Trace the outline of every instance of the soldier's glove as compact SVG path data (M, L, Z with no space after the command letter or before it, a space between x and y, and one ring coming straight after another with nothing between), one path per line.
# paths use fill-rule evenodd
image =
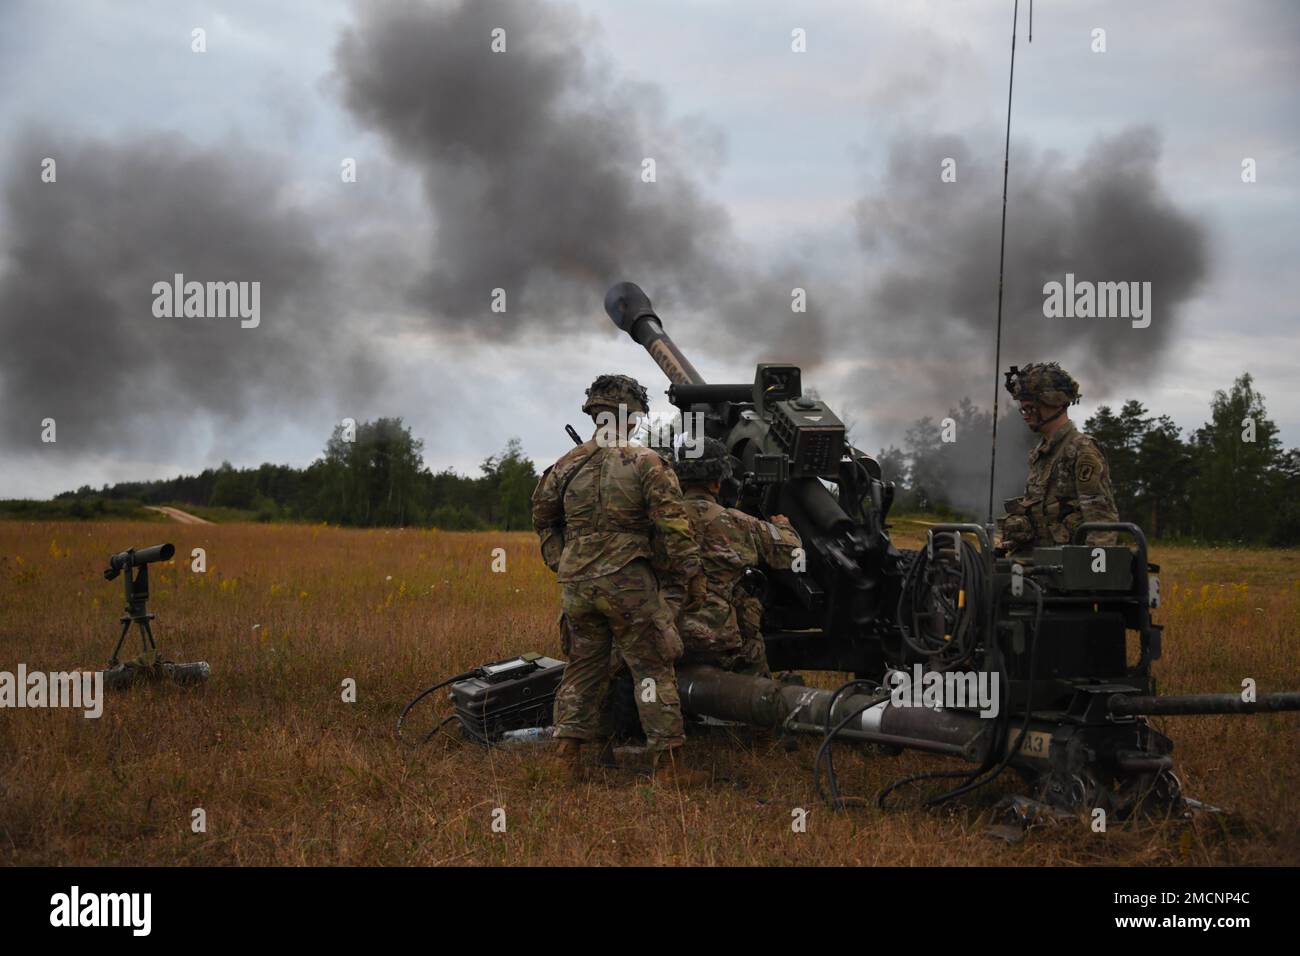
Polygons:
M1006 517L1003 522L1002 529L1002 546L1012 551L1033 543L1035 536L1033 525L1028 516L1012 514Z
M541 552L545 564L553 572L557 572L564 548L564 532L562 528L557 529L551 528L542 533L540 541Z
M684 601L678 605L677 610L679 614L684 610L698 609L703 606L707 599L707 585L706 576L701 572L692 577L686 584Z
M707 646L713 643L713 635L710 629L694 617L688 616L683 619L678 628L678 633L684 645L688 640L693 647Z
M660 650L664 657L666 662L674 662L680 659L684 653L684 646L678 630L675 624L665 624L660 627L658 632L659 636Z

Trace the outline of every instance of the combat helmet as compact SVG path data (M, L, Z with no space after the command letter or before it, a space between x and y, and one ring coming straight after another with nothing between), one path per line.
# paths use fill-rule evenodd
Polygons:
M694 457L688 457L688 448L684 445L677 448L673 463L673 468L681 484L719 482L724 482L732 476L734 460L721 441L711 438L704 438L700 454Z
M616 409L621 405L626 406L629 412L648 413L648 397L646 389L634 379L628 376L615 374L599 375L586 391L587 398L582 407L583 413L590 414L598 407Z
M1032 363L1021 368L1013 365L1005 374L1005 387L1017 401L1036 401L1052 407L1076 404L1082 399L1078 382L1055 362L1045 363Z

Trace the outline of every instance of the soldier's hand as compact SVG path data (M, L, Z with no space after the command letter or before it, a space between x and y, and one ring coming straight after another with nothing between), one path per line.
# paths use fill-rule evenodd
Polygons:
M680 659L684 653L684 646L679 632L675 624L667 624L660 628L661 649L667 661L674 662Z
M1013 550L1017 547L1032 543L1035 538L1033 525L1027 516L1014 514L1006 517L1002 527L1002 540L1004 545L1008 546Z
M773 515L770 520L774 523L790 526L790 521L786 516L782 514Z

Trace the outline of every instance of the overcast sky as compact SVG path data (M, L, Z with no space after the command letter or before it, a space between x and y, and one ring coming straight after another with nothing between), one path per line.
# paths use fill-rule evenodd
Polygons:
M564 451L587 384L603 371L636 375L666 412L659 369L602 314L603 292L618 279L641 283L675 339L708 381L751 381L756 361L796 361L869 451L902 440L907 423L926 414L939 419L966 394L985 407L992 398L998 228L1012 2L715 0L417 3L5 1L0 22L0 497L43 497L84 484L166 477L219 464L309 463L339 420L401 415L424 442L428 465L469 471L516 435L540 464ZM1136 398L1190 429L1205 421L1212 392L1250 370L1287 445L1300 445L1296 269L1300 262L1300 6L1291 1L1056 2L1036 3L1032 45L1022 2L1012 126L1003 365L1059 358L1083 383L1080 422L1100 404ZM1151 326L1116 318L1044 318L1042 285L1069 272L1084 280L1152 282ZM179 272L188 280L260 282L261 324L243 329L236 317L155 317L152 285ZM792 288L807 289L808 312L791 313ZM506 289L506 312L491 311L492 289ZM45 418L56 420L56 442L40 441ZM656 160L656 182L641 181L644 158ZM943 160L956 161L956 182L940 181ZM1257 182L1242 182L1243 159L1255 160ZM356 183L341 180L344 159L356 160ZM495 27L505 29L505 52L490 49ZM44 159L56 160L56 181L42 181ZM792 50L793 30L806 32L806 53ZM192 50L194 29L205 30L206 53Z

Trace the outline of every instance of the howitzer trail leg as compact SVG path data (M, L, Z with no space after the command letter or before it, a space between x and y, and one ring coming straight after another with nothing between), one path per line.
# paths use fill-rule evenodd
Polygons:
M772 728L812 734L823 734L828 724L835 725L859 709L863 710L840 733L846 739L895 745L954 756L973 761L982 760L991 739L992 723L970 712L896 707L886 700L873 704L870 694L843 695L835 701L833 714L828 712L833 694L829 690L782 684L769 679L727 672L705 665L689 665L679 670L678 681L684 708L690 712Z

